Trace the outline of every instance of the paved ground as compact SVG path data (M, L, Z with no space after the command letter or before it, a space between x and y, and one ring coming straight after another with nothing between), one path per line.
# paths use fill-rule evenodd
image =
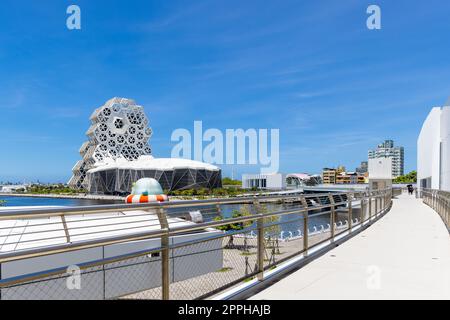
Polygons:
M369 228L326 254L256 295L251 299L450 299L450 236L439 215L419 200L404 194L395 199L392 210L384 217Z

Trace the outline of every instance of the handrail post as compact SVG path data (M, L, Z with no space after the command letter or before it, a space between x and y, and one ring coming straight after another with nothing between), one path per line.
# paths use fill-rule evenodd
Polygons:
M347 195L348 209L348 222L349 232L353 231L352 230L352 203L353 195L354 194L350 193Z
M70 235L68 229L66 220L64 215L62 213L61 218L62 223L64 230L65 234L67 243L70 243L71 242Z
M437 191L436 192L436 211L440 212L439 211L440 202L439 199L439 195Z
M387 189L384 190L383 205L383 211L385 211L386 210L389 203L389 190Z
M433 204L434 196L431 190L430 190L428 194L428 197L429 205L432 209L433 208Z
M332 194L329 194L328 196L330 203L330 235L332 243L334 241L335 231L335 205L334 207L335 202L333 197Z
M450 211L450 205L448 197L447 200L447 205L446 220L446 224L447 228L450 228L450 222L449 218L450 214L449 209Z
M446 211L445 218L445 222L448 229L449 226L449 211L450 205L448 197L446 199L446 208L445 213Z
M439 214L440 216L441 214L441 198L439 194L439 192L437 192L437 210Z
M165 216L164 208L158 207L156 211L159 222L160 222L161 230L165 230L164 235L161 236L161 257L162 279L162 300L170 300L170 264L169 231L169 226L166 215Z
M378 191L375 196L375 211L378 215L378 200L379 202Z
M436 192L434 190L433 195L433 209L436 210L437 196Z
M447 204L447 199L443 196L441 197L443 198L442 201L443 203L442 218L443 221L446 222Z
M257 242L257 246L258 250L257 253L257 257L258 261L257 262L258 272L257 277L260 282L264 279L264 222L262 217L259 217L257 221L258 235Z
M391 200L392 198L391 193L392 195L392 189L385 191L385 197L384 210L388 210L387 209L390 205Z
M361 199L360 202L360 219L361 221L360 220L361 227L364 221L364 213L365 207L364 209L365 199L365 193L362 193Z
M257 222L257 279L261 282L264 278L264 253L265 249L264 238L264 218L262 217L258 217ZM255 208L258 214L261 213L259 200L255 197L254 201L253 202Z
M438 192L436 190L436 209L435 209L439 215L439 211L440 211L439 209L440 205L439 196Z
M305 196L301 197L301 202L303 206L306 210L303 214L303 245L304 255L305 257L308 256L308 245L309 247L308 240L309 235L308 222L308 212L309 214L308 205L305 197L303 197Z
M369 220L371 220L372 216L372 199L371 194L369 191L368 202L368 208L369 216ZM377 214L375 210L375 215ZM375 200L376 202L376 199Z

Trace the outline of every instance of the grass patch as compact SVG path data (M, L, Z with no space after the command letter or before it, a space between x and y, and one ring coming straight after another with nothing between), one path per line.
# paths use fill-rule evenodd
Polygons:
M249 277L251 278L244 279L243 282L246 283L254 279L256 277Z
M227 272L232 270L234 268L228 267L224 267L220 269L216 272Z

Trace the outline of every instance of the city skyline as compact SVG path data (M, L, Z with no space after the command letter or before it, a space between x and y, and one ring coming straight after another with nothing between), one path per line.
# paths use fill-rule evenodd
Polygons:
M439 10L427 4L409 4L407 15L402 4L378 1L383 17L381 30L367 30L366 25L368 1L284 2L269 1L262 6L259 2L199 1L189 6L180 1L164 4L151 1L120 3L77 1L82 13L81 30L68 30L65 25L67 4L52 0L45 4L6 0L8 10L0 12L2 24L0 55L3 76L0 81L0 91L4 99L0 107L4 119L0 128L3 150L0 160L0 180L22 181L67 182L74 164L79 158L78 148L84 141L90 113L112 97L118 96L134 99L143 106L154 132L150 142L154 154L159 157L169 157L174 144L170 139L172 132L180 127L192 130L194 121L201 120L206 128L221 129L280 128L280 172L299 172L320 173L323 168L343 164L352 170L367 158L367 150L384 140L391 139L405 148L405 173L416 169L417 138L424 120L432 107L442 105L447 99L450 80L448 55L450 48L442 38L450 29L445 22L448 3L439 0ZM241 173L257 173L260 166L234 165L234 176L240 179ZM223 164L223 176L231 176L231 166Z

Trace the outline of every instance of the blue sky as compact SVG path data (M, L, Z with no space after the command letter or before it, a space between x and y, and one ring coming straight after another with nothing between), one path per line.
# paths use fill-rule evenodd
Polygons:
M3 1L0 16L0 59L1 127L0 180L66 181L70 176L72 167L79 158L78 151L89 125L88 117L96 107L115 96L132 98L144 106L154 132L151 144L155 156L168 157L174 144L169 138L175 128L192 129L194 120L202 120L204 128L280 128L280 171L319 173L322 167L342 164L353 170L367 156L367 150L388 137L405 146L406 171L416 168L416 140L423 121L432 106L442 105L450 94L450 45L448 40L450 5L449 1L363 1L359 0L327 1L173 1L62 1L9 1ZM366 9L370 3L380 5L382 13L382 30L371 31L366 28ZM71 4L80 5L82 17L82 30L69 31L66 27L66 7ZM239 166L234 174L259 171L256 166ZM230 167L224 167L224 176L230 175Z

